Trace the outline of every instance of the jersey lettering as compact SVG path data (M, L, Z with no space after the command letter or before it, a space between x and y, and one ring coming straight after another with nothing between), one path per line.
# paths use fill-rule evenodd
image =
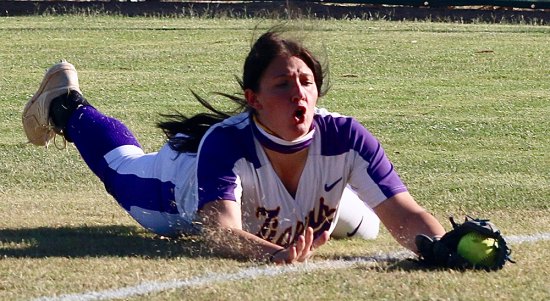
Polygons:
M272 241L277 233L277 229L279 224L278 217L280 210L280 206L273 210L269 210L265 208L261 207L262 208L257 208L256 213L256 218L265 217L265 220L259 231L256 235L259 237L269 241Z
M296 241L299 235L303 235L307 226L313 228L315 238L325 231L329 230L335 214L336 210L324 204L325 200L321 196L319 203L319 209L315 213L316 209L311 210L305 218L305 222L297 221L294 227L294 235L292 235L293 231L293 227L292 226L282 230L277 240L273 240L278 233L280 206L273 210L269 210L263 207L256 208L256 218L264 217L265 219L263 224L259 231L256 235L261 238L275 243L283 247L287 247Z

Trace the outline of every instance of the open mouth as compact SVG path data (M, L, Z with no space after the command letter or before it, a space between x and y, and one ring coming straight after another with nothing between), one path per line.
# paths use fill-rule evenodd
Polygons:
M295 119L297 123L302 123L305 119L306 108L304 107L299 107L294 113L294 119Z

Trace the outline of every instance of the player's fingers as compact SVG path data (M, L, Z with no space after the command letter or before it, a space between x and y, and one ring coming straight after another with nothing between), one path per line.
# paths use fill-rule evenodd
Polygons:
M305 237L305 249L307 250L311 250L314 239L313 232L313 228L309 227L307 227L304 237Z
M330 236L328 232L329 231L324 231L322 234L313 241L311 249L313 250L323 245L329 240Z
M310 254L310 250L311 244L306 242L306 240L305 236L301 235L298 240L296 246L297 256L296 261L300 262L304 262L305 261L309 258Z
M297 256L298 257L300 257L302 254L305 248L305 237L302 235L300 235L297 240L295 244L295 248Z
M295 262L298 256L297 255L296 247L294 246L288 248L287 256L284 262L289 264Z
M278 252L273 256L272 261L274 263L278 265L285 264L290 264L296 261L297 254L296 252L296 248L293 246L290 247L280 252Z

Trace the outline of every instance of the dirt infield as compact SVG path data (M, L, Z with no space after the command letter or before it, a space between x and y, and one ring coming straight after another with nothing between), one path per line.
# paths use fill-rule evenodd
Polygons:
M398 20L424 20L462 22L466 23L475 22L520 22L540 24L548 24L550 20L550 11L542 9L517 9L497 7L414 7L371 5L335 5L307 2L294 1L289 3L281 2L256 2L240 3L236 1L211 3L190 1L174 2L149 1L135 2L101 1L0 1L0 16L11 16L45 14L94 13L116 14L130 16L202 16L257 17L269 17L290 18L299 17L344 19L351 18Z

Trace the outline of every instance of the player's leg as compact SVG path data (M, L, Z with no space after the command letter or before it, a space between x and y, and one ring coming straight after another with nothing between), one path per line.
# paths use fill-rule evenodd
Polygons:
M374 239L378 236L380 225L380 221L376 214L362 201L359 198L351 188L347 187L346 188L343 193L336 219L336 225L331 234L332 238L339 238L356 237L366 239Z
M62 134L67 140L74 143L86 163L104 184L108 192L113 195L118 202L136 221L149 230L162 235L173 235L187 224L178 220L179 214L177 207L172 205L175 199L173 181L163 181L154 173L159 170L155 162L156 153L145 155L137 140L127 127L118 120L104 115L88 103L80 93L75 67L65 61L51 68L46 74L38 91L25 107L23 115L24 128L31 143L38 145L47 145L56 134Z

